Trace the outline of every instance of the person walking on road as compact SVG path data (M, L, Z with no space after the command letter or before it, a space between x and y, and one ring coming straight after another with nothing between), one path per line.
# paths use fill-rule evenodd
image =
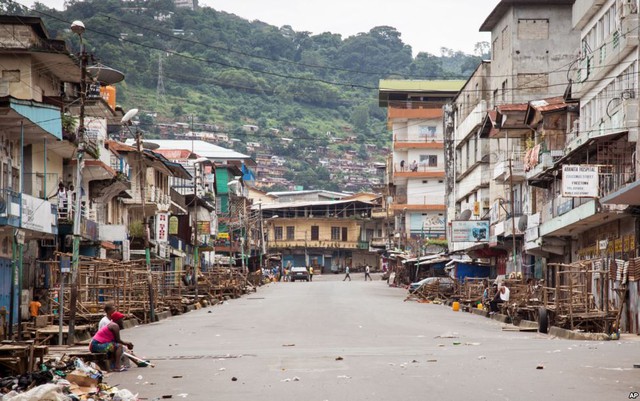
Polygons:
M313 280L314 271L312 266L310 266L308 270L309 272L309 277L310 281L314 281Z
M348 265L345 268L345 276L343 280L344 282L348 277L349 281L351 281L350 274L350 269Z
M371 266L367 265L365 267L365 281L367 281L367 277L371 282L372 280L372 279L370 275L370 267Z

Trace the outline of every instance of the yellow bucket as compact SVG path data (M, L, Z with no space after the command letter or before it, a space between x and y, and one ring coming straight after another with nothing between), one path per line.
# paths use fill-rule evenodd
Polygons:
M452 308L454 312L455 312L459 311L460 307L460 306L459 302L456 301L452 303Z
M484 307L482 303L478 303L477 305L477 309L482 310L484 310Z

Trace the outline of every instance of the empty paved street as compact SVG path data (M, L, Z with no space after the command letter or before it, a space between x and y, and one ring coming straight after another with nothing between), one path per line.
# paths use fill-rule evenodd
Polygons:
M587 400L624 400L640 388L640 369L633 369L633 363L640 363L640 343L633 338L606 342L582 342L557 339L535 333L502 331L502 323L463 312L454 312L445 306L404 301L405 290L389 287L375 276L373 282L363 282L363 274L352 274L353 281L342 282L343 275L316 276L313 282L277 283L261 287L257 293L153 324L125 330L122 337L134 342L136 352L154 360L155 368L133 368L127 372L110 374L109 382L138 392L143 399L167 398L193 400L355 401L364 400L536 400L566 399Z

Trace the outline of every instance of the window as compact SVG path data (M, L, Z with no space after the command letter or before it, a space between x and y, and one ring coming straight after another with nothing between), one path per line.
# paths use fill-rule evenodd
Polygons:
M425 162L428 166L429 167L437 167L437 155L429 155L425 161Z
M505 79L502 83L501 88L502 92L501 90L502 95L501 99L504 103L506 101L506 97L507 85L508 81L506 80Z
M437 167L437 155L420 155L420 164L426 165L429 167Z
M39 173L36 173L36 184L35 193L39 198L43 199L47 198L44 192L44 175Z
M504 27L501 34L501 50L503 50L508 49L509 45L509 38L510 40L509 34L509 30L508 32L509 27L507 26Z
M549 19L518 19L518 39L529 40L545 40L549 38Z
M7 82L13 82L15 83L20 82L20 70L3 70L2 73L2 81Z
M492 60L496 60L497 53L498 47L497 49L498 38L495 38L493 42L492 43Z
M348 241L348 229L346 227L342 227L342 241Z
M366 236L365 241L370 241L374 236L374 230L372 229L366 229Z
M2 166L2 180L0 183L0 188L8 188L10 180L9 179L9 167L8 163L3 163Z
M549 82L549 78L547 73L519 73L517 76L518 83L517 86L520 93L527 94L531 94L542 93L548 89Z
M435 126L421 125L419 127L419 135L420 137L431 138L435 137L436 133L436 128Z
M16 192L20 192L20 186L19 188L20 182L20 170L17 168L12 168L12 190Z
M283 227L281 226L278 226L274 227L274 239L277 240L282 240L283 238Z
M293 226L287 226L286 229L286 235L287 240L294 240L295 238L295 227Z
M315 241L319 240L319 226L312 226L311 229L311 240Z
M331 227L331 240L340 240L340 227Z

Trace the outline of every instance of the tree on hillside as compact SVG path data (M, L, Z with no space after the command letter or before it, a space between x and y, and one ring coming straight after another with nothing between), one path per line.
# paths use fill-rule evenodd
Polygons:
M365 71L391 72L398 71L404 71L412 60L411 47L404 44L400 38L401 35L395 28L387 26L380 26L372 29L367 33L363 33L347 38L343 43L337 56L337 61L341 67ZM365 82L376 79L375 77L359 75L361 76L354 76L358 82Z
M356 107L353 111L351 115L351 122L357 130L361 132L365 132L365 133L369 131L368 124L369 126L369 109L367 105L361 105Z
M441 78L445 76L442 66L442 62L440 58L429 53L423 52L419 52L409 67L409 71L412 76L416 76L423 79L434 78Z

